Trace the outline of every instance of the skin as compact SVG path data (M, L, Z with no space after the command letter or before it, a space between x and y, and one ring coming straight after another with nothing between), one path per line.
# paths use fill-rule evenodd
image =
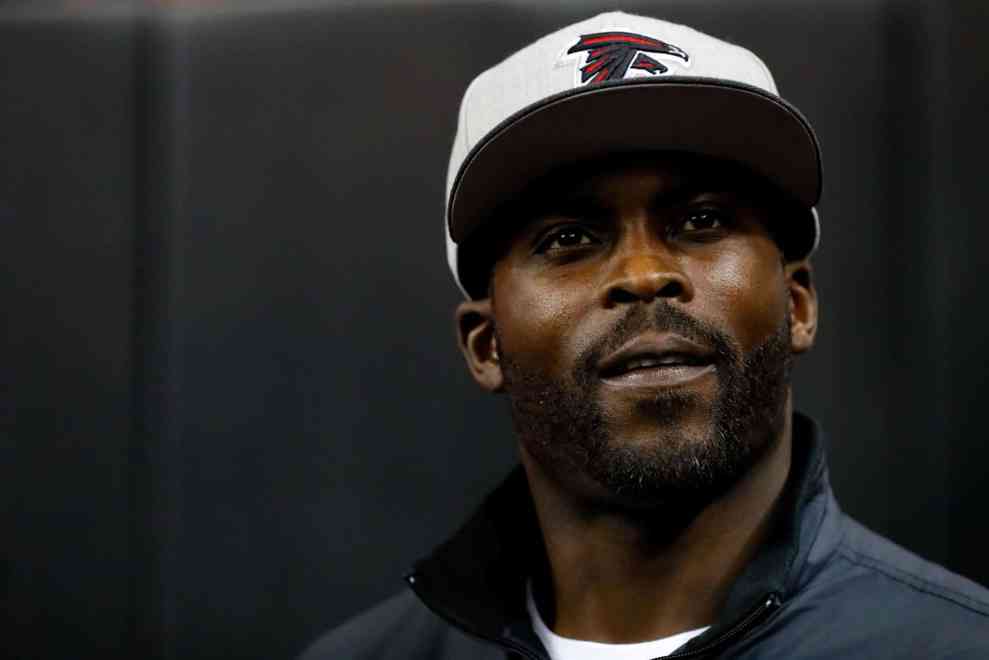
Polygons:
M565 381L588 346L606 336L633 305L652 308L664 302L723 333L742 354L754 351L789 321L789 350L796 355L812 348L817 324L817 302L808 261L785 262L767 227L768 205L747 190L746 180L714 163L679 155L604 163L537 187L492 271L491 297L462 303L455 312L460 346L474 380L489 392L505 392L507 356L526 371ZM519 448L546 546L547 573L535 579L537 601L552 630L566 637L612 643L628 643L655 639L713 623L731 585L763 541L789 471L791 451L791 393L787 383L780 424L753 465L728 490L687 513L663 500L624 498L581 469L561 468L533 453L533 438L519 437ZM596 398L617 441L641 448L674 436L695 443L710 435L719 379L718 372L680 385L660 388L655 394L664 396L677 387L691 395L682 414L666 419L642 414L644 391L596 387Z

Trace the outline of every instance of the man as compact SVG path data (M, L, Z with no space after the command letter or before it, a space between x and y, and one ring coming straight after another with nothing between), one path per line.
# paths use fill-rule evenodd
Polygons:
M458 533L408 574L409 590L332 632L310 649L305 658L484 659L511 657L559 660L675 657L734 658L989 658L989 592L905 551L844 516L829 489L822 433L810 419L792 411L790 374L793 357L813 347L818 307L809 258L818 243L821 175L817 139L805 118L779 97L768 69L752 53L680 25L611 12L560 30L527 47L477 78L465 93L448 178L447 247L452 273L468 298L456 311L460 348L479 386L509 396L522 464Z

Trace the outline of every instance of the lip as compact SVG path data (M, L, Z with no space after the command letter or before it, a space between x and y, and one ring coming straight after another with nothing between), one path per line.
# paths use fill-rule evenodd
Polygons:
M681 336L669 333L645 333L627 343L601 361L598 366L599 376L604 383L616 387L645 388L667 388L685 385L715 372L714 355L713 351ZM634 361L645 359L667 359L675 355L684 359L675 364L643 367L626 370L625 367Z

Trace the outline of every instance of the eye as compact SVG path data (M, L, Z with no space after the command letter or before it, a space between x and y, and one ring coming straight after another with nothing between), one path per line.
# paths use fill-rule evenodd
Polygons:
M536 246L535 253L555 252L578 248L599 243L599 240L586 230L578 226L570 225L554 229L545 234Z
M726 229L730 224L730 218L725 212L716 208L697 208L686 211L678 226L674 227L673 234L697 234L702 235Z

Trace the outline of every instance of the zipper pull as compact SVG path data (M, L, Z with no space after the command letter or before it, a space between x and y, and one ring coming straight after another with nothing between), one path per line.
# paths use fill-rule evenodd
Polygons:
M745 636L766 619L769 615L780 607L782 603L780 595L775 592L771 592L734 626L703 646L682 652L674 652L665 658L683 658L703 656L716 650L720 652L724 646Z

